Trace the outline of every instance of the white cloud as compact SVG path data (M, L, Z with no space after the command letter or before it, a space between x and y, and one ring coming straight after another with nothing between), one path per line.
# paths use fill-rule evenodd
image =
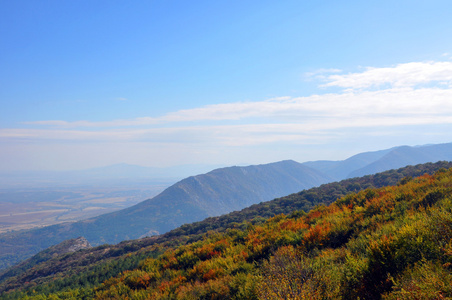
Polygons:
M124 127L131 126L152 125L160 123L157 118L147 117L141 117L139 118L124 120L116 120L100 122L96 122L84 120L76 121L72 122L60 120L51 120L39 121L23 122L23 124L34 125L52 126L66 128L89 127Z
M282 141L314 140L341 129L442 124L452 124L452 89L427 88L421 89L405 88L363 92L349 92L338 94L315 95L295 98L285 97L256 102L217 104L195 109L178 111L158 118L142 118L98 123L82 121L70 124L81 127L77 129L38 129L0 129L0 138L39 139L49 140L98 141L140 141L174 143L216 143L220 145L254 145ZM89 124L98 128L90 130L79 129ZM241 124L232 124L224 120L240 120ZM109 125L115 128L99 128L104 125ZM147 126L136 128L133 125ZM59 125L61 122L49 123ZM158 124L164 122L164 127Z
M335 86L352 89L362 89L374 87L380 87L384 85L389 85L393 87L412 87L421 84L426 84L434 82L446 84L452 86L452 62L413 62L398 65L394 67L380 68L367 68L364 72L347 74L338 74L327 76L326 79L327 83L322 86L329 87Z
M314 79L319 80L324 80L328 78L328 74L335 73L339 73L343 71L339 69L336 69L332 68L328 69L323 68L314 71L305 73L304 76L305 79L310 81L310 80Z
M64 128L135 127L182 126L192 126L200 123L234 121L247 122L252 123L259 119L275 122L294 120L305 122L309 119L341 117L365 116L369 119L379 115L403 117L419 117L452 113L452 62L416 62L401 64L394 67L374 68L368 68L364 71L359 73L326 75L324 86L333 86L345 88L344 92L310 96L306 97L282 97L254 102L238 102L217 104L171 112L160 116L147 116L133 119L115 120L104 122L97 122L84 120L72 122L57 120L31 122L25 123L31 125L44 125ZM323 74L341 71L334 69L323 69L311 74Z
M173 112L159 117L145 117L127 120L115 120L107 122L78 121L74 122L58 121L49 121L27 122L31 125L48 125L62 128L107 127L123 128L127 127L148 126L158 127L162 125L181 124L186 127L192 124L228 121L256 122L261 119L274 122L289 121L306 122L310 119L325 119L337 117L348 118L358 116L364 116L370 119L378 115L395 116L399 118L416 116L420 119L424 116L452 114L452 89L430 88L415 89L409 88L392 88L378 91L371 91L347 92L335 94L316 95L296 98L284 97L255 102L243 102L219 104Z
M398 142L403 143L400 138L410 132L407 128L416 128L413 136L420 137L423 128L430 128L425 138L431 143L431 132L437 134L436 141L441 136L452 136L450 128L452 124L452 63L442 62L401 64L391 68L369 68L362 72L344 75L330 73L340 70L324 70L316 74L330 74L325 77L328 81L327 85L346 88L344 92L314 95L305 97L279 97L261 101L224 103L176 111L159 116L148 116L139 118L99 122L83 120L72 122L61 120L40 121L26 123L30 128L20 128L0 129L0 142L5 141L26 144L29 140L34 143L69 144L79 147L80 143L92 145L93 149L103 149L107 152L115 149L125 154L129 149L146 146L155 155L168 149L182 149L195 155L202 161L203 155L225 155L224 149L246 149L250 154L254 146L263 146L261 151L269 145L291 145L295 147L309 145L328 144L335 140L358 139L371 138L375 141L377 136L393 137ZM443 127L443 133L434 130L439 126ZM168 162L174 159L168 156Z

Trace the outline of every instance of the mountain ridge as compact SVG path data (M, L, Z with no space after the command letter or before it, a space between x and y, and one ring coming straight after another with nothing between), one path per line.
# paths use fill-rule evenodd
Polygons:
M22 270L22 274L0 283L0 293L12 289L20 289L15 292L1 295L13 299L32 293L51 293L60 291L80 298L84 295L89 298L94 297L93 291L102 291L107 292L105 288L117 283L125 284L126 289L143 289L156 280L167 279L154 273L155 269L149 266L159 258L162 267L172 270L176 268L190 269L198 260L192 261L193 255L187 256L187 249L198 249L193 253L202 260L216 259L221 253L231 255L230 251L224 251L230 246L239 247L232 261L239 259L252 264L245 268L239 266L239 271L248 273L252 266L256 267L269 256L279 247L289 244L307 246L307 251L314 250L318 247L331 251L354 237L352 230L365 230L366 222L356 223L361 221L362 217L355 218L355 221L347 221L352 210L374 222L381 220L391 221L393 216L412 211L406 207L407 203L415 208L430 206L451 193L449 182L437 181L443 188L419 189L421 195L407 191L406 186L416 187L418 183L431 184L430 174L437 172L436 178L452 177L451 163L440 162L433 164L416 165L358 178L354 178L324 185L264 203L254 205L254 220L248 219L249 208L244 209L240 219L235 212L223 217L228 219L225 227L219 227L218 233L214 233L208 224L217 224L220 217L210 218L199 224L191 224L162 236L96 247L89 251L84 250L37 265L31 270ZM335 201L336 196L340 198L335 207L319 206L307 215L298 209L306 207L305 203L312 201L310 205L328 204ZM337 215L338 219L325 218L326 222L317 224L316 219L327 211L335 213L338 206L343 208L344 212ZM204 276L200 276L201 283L225 275L223 271ZM264 219L260 218L262 208L274 214L282 212L275 207L281 207L286 215L273 216L268 213ZM269 224L280 224L275 230L261 232L263 227ZM375 214L381 214L383 208L390 213L384 219L371 217ZM299 239L293 234L305 234L307 225L313 228L305 238ZM391 193L397 189L402 190L389 197L382 197L387 192ZM384 203L398 203L394 209L389 209ZM203 272L204 267L211 266L201 263L197 272ZM305 220L296 227L294 221L301 218ZM185 276L182 281L192 281L192 276ZM389 185L393 186L375 191L376 186L385 187ZM107 299L114 294L105 294L100 299ZM223 242L231 237L235 239L233 243ZM379 274L371 264L369 268L373 273ZM214 244L200 247L213 239ZM377 197L381 197L382 203L373 201ZM347 261L348 266L354 266L353 261ZM322 195L327 196L328 200L324 203ZM318 231L314 228L319 226L324 229ZM385 243L389 239L384 239L380 242ZM112 277L121 278L120 282ZM332 232L323 234L324 230ZM233 288L231 292L238 292ZM345 261L339 257L339 261Z
M387 170L400 168L405 166L445 160L446 161L452 161L452 143L444 143L440 144L432 144L412 146L404 145L381 150L359 153L344 160L334 161L326 160L312 161L301 163L307 166L317 170L328 174L336 180L340 180L348 178L359 177L380 172Z
M402 146L394 148L379 159L368 165L352 172L347 177L359 177L366 174L376 173L388 168L397 168L406 165L410 165L430 162L433 160L452 160L452 143L420 146L411 147L409 146Z
M293 161L284 161L275 163L242 167L229 167L214 170L206 174L191 176L172 185L156 196L125 209L74 223L65 223L23 232L0 234L0 263L3 258L3 267L8 263L16 262L52 245L67 239L83 236L94 246L107 243L111 244L148 235L162 234L183 224L199 221L210 216L220 215L235 210L239 210L247 206L282 196L331 181L329 177L317 171Z
M116 243L125 240L164 233L186 223L196 222L208 217L216 216L289 194L324 183L331 182L338 176L353 177L358 169L363 175L375 173L378 168L393 169L401 164L434 159L437 155L444 160L452 160L452 143L412 147L403 146L377 151L360 153L342 161L324 161L301 163L289 160L266 164L243 167L234 166L214 170L207 173L186 178L171 186L155 197L141 202L129 208L74 223L65 223L29 231L0 235L0 269L8 266L32 255L47 247L67 239L84 236L94 245L106 243ZM335 176L325 175L326 171ZM396 159L401 156L404 160Z

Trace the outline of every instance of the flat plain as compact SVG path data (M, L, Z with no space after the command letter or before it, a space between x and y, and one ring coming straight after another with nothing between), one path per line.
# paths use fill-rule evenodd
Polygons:
M23 189L17 188L0 189L0 234L11 231L36 228L66 222L74 222L128 207L155 196L168 186L164 183L156 183L154 184L144 184L132 186L89 186L30 188Z

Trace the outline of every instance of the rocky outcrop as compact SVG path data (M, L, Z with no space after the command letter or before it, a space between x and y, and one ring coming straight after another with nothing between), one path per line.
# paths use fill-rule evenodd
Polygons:
M90 243L84 237L81 237L74 239L68 241L70 242L66 252L74 252L83 249L88 249L92 247Z

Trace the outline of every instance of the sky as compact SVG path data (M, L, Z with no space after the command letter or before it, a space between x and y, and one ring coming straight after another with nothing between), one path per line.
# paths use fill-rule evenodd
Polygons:
M201 1L166 0L126 1L78 0L52 1L17 0L0 2L0 171L37 170L76 170L124 163L156 167L166 167L189 164L240 165L267 163L288 159L301 162L313 160L341 160L361 152L379 150L401 145L419 145L452 142L452 2L435 0L425 1L321 1L237 1L233 0Z

